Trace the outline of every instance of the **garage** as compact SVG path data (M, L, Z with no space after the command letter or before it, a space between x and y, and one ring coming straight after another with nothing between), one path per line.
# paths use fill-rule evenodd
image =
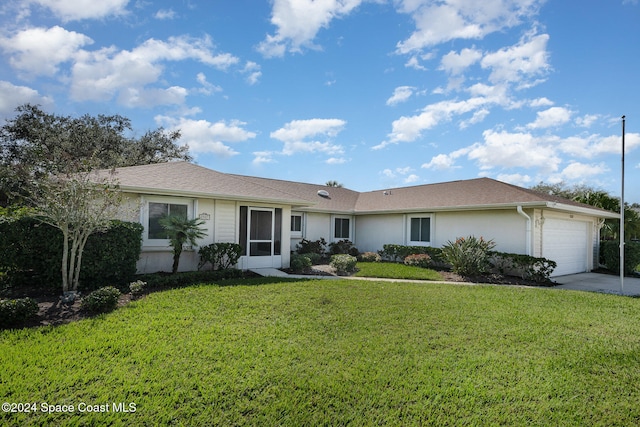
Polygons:
M591 246L591 242L589 230L589 222L564 219L546 218L543 227L543 233L542 256L556 262L557 266L552 276L559 276L584 272L589 271L589 259Z

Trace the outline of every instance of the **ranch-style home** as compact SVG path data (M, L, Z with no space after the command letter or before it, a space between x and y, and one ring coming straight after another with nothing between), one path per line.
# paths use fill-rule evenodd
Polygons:
M459 237L472 235L494 240L498 251L524 254L551 259L558 263L554 276L590 271L596 266L600 230L605 218L619 218L618 214L487 178L483 178L362 192L320 185L222 173L187 162L172 162L115 169L115 178L124 192L141 207L139 219L144 228L141 257L137 265L139 272L169 271L172 259L168 240L164 237L158 221L163 215L176 214L204 220L207 237L200 241L201 246L216 242L240 243L244 249L238 268L289 267L290 253L302 239L315 240L323 238L329 243L348 238L361 252L381 250L384 244L417 245L439 247ZM196 270L198 262L197 249L182 252L181 270Z

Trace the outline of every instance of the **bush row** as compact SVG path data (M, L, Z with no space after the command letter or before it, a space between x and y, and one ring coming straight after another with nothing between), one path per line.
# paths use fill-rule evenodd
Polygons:
M61 290L61 268L63 244L61 231L30 217L0 217L0 270L6 271L6 279L10 285L34 285L47 290ZM136 272L136 263L140 256L143 226L138 223L114 221L106 232L92 234L88 239L83 253L80 277L80 286L82 290L91 290L107 284L126 284Z
M613 272L619 274L620 270L620 249L618 241L601 241L600 244L600 254L599 252L600 263ZM625 243L624 252L624 270L625 275L632 275L637 267L640 263L640 242L629 241Z
M0 329L8 328L22 324L25 321L35 317L38 312L38 304L31 298L20 298L18 299L10 299L0 300Z
M146 283L148 288L169 287L169 288L185 286L202 283L209 283L227 279L242 278L244 273L240 270L234 269L225 269L227 270L204 271L185 272L173 274L162 274L158 273L154 274L147 274L137 275L135 278Z
M382 250L377 252L383 259L396 262L403 262L406 257L410 255L423 254L429 255L433 262L439 262L443 261L442 254L442 250L439 248L424 246L412 246L393 244L384 244Z

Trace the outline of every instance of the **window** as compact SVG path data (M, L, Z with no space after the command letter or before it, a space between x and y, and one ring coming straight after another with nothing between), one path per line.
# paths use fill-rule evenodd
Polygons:
M431 217L411 217L410 220L410 242L430 242L431 240L430 234L431 222Z
M297 233L301 233L302 231L302 215L292 215L291 218L291 227L290 232L291 230L292 234Z
M334 238L339 239L350 239L350 220L347 218L334 218Z
M188 217L188 204L157 203L155 202L149 202L148 229L148 239L167 239L168 237L165 231L159 222L161 218L172 215L179 216L186 218Z

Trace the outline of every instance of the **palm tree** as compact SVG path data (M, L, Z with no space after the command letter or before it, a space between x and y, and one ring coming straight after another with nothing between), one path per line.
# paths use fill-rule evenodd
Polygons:
M172 274L177 273L181 253L183 249L183 245L187 243L192 246L196 245L196 241L206 236L205 230L199 227L205 223L199 219L192 219L190 220L183 216L171 215L162 218L158 221L167 233L171 245L173 249L173 257Z

